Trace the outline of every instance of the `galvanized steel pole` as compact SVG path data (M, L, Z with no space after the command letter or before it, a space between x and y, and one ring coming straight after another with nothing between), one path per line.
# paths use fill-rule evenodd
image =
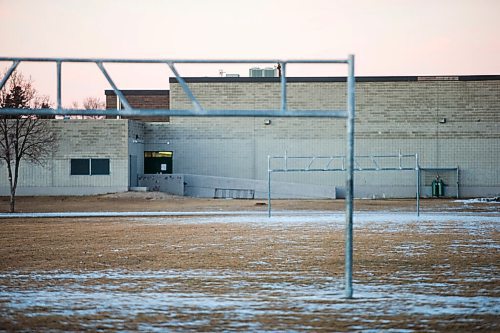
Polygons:
M268 155L268 217L271 217L271 157L272 156Z
M62 103L61 98L62 92L61 94L62 89L61 86L62 84L61 79L62 79L61 75L62 65L61 61L57 61L56 63L57 73L57 108L58 110L62 109Z
M20 61L16 60L14 60L13 63L10 68L6 71L5 75L1 81L0 82L0 89L2 89L7 81L10 77L17 67L19 65Z
M174 64L172 63L167 63L172 72L175 76L178 82L181 86L187 96L190 100L192 104L195 111L198 112L203 112L203 109L200 104L185 81L179 74Z
M417 179L416 181L417 185L416 202L417 207L416 208L417 212L417 216L421 215L420 214L420 171L418 154L419 153L415 154L416 164L416 175Z
M286 73L286 63L281 63L281 110L286 113L287 107L287 100Z
M355 108L355 90L354 67L354 55L349 55L348 62L348 67L347 90L348 95L347 102L347 110L348 116L346 124L347 130L347 135L346 139L347 143L347 165L346 188L345 202L346 208L345 243L345 297L349 299L353 296L352 280L353 254L353 211L354 157L354 130Z
M127 111L131 111L133 109L132 108L125 97L123 93L120 89L118 89L116 85L107 71L104 66L102 62L96 62L97 65L105 77L117 96L118 96L121 102L121 103Z

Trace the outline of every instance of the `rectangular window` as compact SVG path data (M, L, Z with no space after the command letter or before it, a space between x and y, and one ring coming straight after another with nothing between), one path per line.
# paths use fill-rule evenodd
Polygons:
M91 175L109 175L110 173L109 163L109 159L91 159Z
M70 169L70 175L110 175L110 163L109 159L90 159L71 159L70 164L71 168Z
M89 175L90 173L90 163L89 165L90 160L88 159L71 159L71 175Z

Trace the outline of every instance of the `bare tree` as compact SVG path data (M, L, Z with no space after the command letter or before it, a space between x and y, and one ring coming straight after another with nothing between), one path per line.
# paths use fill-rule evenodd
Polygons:
M83 105L84 109L88 110L93 109L104 109L105 107L105 103L100 100L100 98L96 97L88 97L83 100Z
M11 76L5 87L0 91L0 161L6 162L10 189L10 212L15 212L15 196L18 183L20 166L22 161L26 160L31 163L40 164L44 164L45 160L53 151L57 149L57 138L56 134L52 132L48 121L32 115L27 111L25 116L14 116L2 115L1 108L17 108L21 109L44 108L50 108L50 102L47 96L39 96L30 79L25 79L21 72L14 72Z
M87 110L104 109L105 107L105 103L100 100L99 98L95 97L88 97L83 100L83 101L82 105L83 109ZM102 116L98 116L78 115L73 115L71 116L67 116L67 118L74 119L103 119L106 117ZM79 103L77 101L73 101L71 104L70 109L80 109Z
M104 109L105 107L105 103L100 100L100 98L96 97L88 97L83 100L83 108L87 110L91 110ZM102 116L84 116L84 118L89 119L103 119L106 117Z

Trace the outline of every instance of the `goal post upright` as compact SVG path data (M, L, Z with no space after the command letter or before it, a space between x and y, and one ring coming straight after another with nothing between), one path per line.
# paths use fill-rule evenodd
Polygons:
M354 131L355 109L355 95L354 62L354 55L349 55L348 60L347 94L347 117L346 124L347 158L346 165L347 169L346 178L346 184L345 207L346 212L345 221L345 297L349 299L353 296L352 282L353 254L353 214L354 168Z

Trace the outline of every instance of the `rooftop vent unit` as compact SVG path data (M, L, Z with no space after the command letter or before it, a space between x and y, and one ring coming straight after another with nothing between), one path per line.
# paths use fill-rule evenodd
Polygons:
M277 77L277 70L274 68L265 68L263 71L263 77Z
M263 75L263 70L259 68L255 67L254 68L250 68L249 72L249 76L252 77L262 77Z
M253 67L255 68L250 68L249 72L249 76L252 77L277 77L277 72L276 68L267 67L262 69L263 68Z
M231 74L227 73L226 76L227 77L240 77L240 74Z

